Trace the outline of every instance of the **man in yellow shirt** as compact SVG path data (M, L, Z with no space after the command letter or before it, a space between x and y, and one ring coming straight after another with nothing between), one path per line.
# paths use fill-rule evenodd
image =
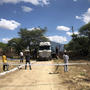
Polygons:
M7 62L7 58L5 54L4 52L2 57L3 65L3 71L5 71L7 67L7 71L8 70L8 66L9 66Z

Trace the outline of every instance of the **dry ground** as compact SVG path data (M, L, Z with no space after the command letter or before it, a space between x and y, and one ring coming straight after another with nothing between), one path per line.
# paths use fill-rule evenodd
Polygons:
M32 66L32 70L29 70L29 68L26 70L24 70L24 66L21 70L18 70L12 73L10 73L4 76L0 77L0 90L17 90L15 89L20 90L90 90L90 65L83 65L78 66L69 66L69 72L64 72L64 68L63 66L59 66L57 70L55 66ZM62 60L58 60L54 61L50 61L36 62L38 64L42 64L61 63L64 61ZM89 64L89 61L81 60L77 61L69 61L72 62L88 62Z
M60 73L58 75L59 79L62 79L63 77L63 82L61 83L65 86L68 86L67 90L90 90L90 64L88 65L83 65L71 66L67 67L69 68L69 72L64 72L63 69L64 71L64 67L63 66L59 66L57 70L55 71ZM90 63L90 61L82 60L76 60L72 61L68 61L71 63ZM55 62L59 63L64 61L62 60L56 60Z
M0 90L60 90L60 88L63 90L67 90L67 87L60 84L62 81L60 80L59 82L57 74L49 74L53 71L53 67L51 66L32 66L32 70L24 70L24 68L21 69L23 70L19 70L12 73L5 75L7 76L0 77ZM35 62L38 64L48 64L50 63L51 65L52 61L45 61L43 62Z

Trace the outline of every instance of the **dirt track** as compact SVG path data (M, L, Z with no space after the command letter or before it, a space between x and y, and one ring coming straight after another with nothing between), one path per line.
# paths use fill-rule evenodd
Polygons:
M32 70L29 70L29 68L26 70L24 70L24 66L22 69L9 74L2 77L0 77L0 90L67 90L67 87L65 86L63 86L59 83L62 83L62 79L58 79L58 74L51 74L53 71L53 66L32 66ZM51 65L52 61L46 61L44 62L37 62L37 64L46 64L50 63Z

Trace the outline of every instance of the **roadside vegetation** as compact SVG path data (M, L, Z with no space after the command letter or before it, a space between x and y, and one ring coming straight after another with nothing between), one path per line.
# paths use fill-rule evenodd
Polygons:
M71 58L74 58L72 59L77 58L77 59L82 58L83 60L83 58L87 59L90 58L90 23L89 23L85 25L84 25L80 28L78 32L80 34L74 34L73 32L72 39L69 43L65 45L65 48L69 54Z
M45 33L47 30L46 26L45 28L39 28L41 27L37 28L32 29L34 30L29 30L25 28L21 28L19 32L18 33L19 37L17 39L16 37L11 39L12 40L9 40L7 44L1 43L0 44L0 49L1 47L0 54L1 56L3 51L4 52L8 55L7 56L14 58L13 57L13 56L18 55L19 55L20 51L24 51L25 49L29 48L30 52L33 52L34 48L35 49L39 50L38 49L39 42L44 41L49 41L48 38L45 37Z
M89 23L85 25L84 25L78 30L79 34L74 34L74 31L72 35L72 39L67 45L66 43L65 48L68 53L70 58L69 63L90 63L90 23ZM58 74L59 79L62 79L63 81L64 82L60 84L67 86L68 86L68 90L90 90L90 64L86 65L78 65L68 66L68 70L69 68L68 72L64 72L64 66L55 66L55 73ZM63 59L57 59L59 60L54 60L54 63L62 63L64 62Z

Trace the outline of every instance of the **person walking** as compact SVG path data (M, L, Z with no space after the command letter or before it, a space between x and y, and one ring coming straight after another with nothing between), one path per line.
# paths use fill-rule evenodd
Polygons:
M20 52L20 63L23 63L23 52Z
M27 68L27 64L29 64L29 67L31 71L30 59L30 53L28 52L26 52L25 58L26 62L25 67L25 71Z
M66 53L66 51L63 55L64 63L67 64L68 64L69 57ZM68 65L64 65L64 71L67 72L68 72Z
M7 62L7 58L4 52L2 56L3 67L3 71L7 71L6 70L8 71L8 68L9 66Z

